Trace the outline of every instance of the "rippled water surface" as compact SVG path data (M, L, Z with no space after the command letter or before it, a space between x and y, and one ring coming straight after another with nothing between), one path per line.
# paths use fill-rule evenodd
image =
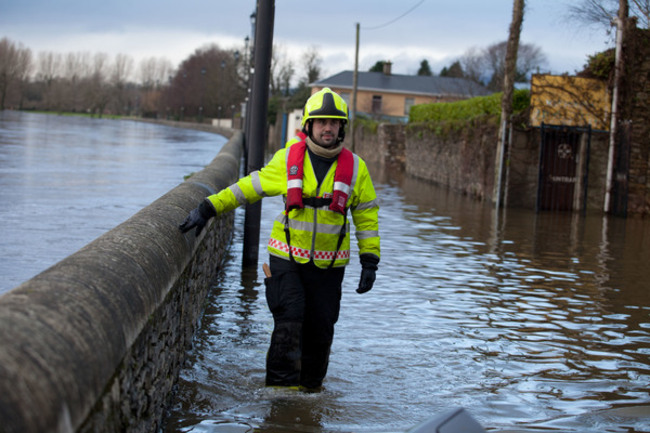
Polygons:
M273 321L264 301L261 264L266 258L264 245L259 268L241 272L241 232L236 229L231 259L214 289L187 368L182 373L176 402L168 420L167 432L402 432L441 412L462 405L489 431L650 432L650 411L650 226L648 222L566 214L540 214L511 210L496 217L491 207L421 182L375 172L375 184L381 203L382 259L375 288L365 296L354 293L360 271L356 261L347 269L340 321L337 326L325 392L310 395L264 389L264 361ZM264 199L262 221L270 222L282 205L275 199ZM264 224L260 243L266 243L270 223ZM244 215L238 211L238 227Z
M282 206L277 198L265 199L262 209L261 257L258 267L241 271L243 210L236 211L236 228L228 262L213 287L201 326L180 379L164 432L402 432L443 411L462 406L490 432L650 432L650 222L565 214L538 214L513 209L496 217L491 207L413 179L372 170L381 204L382 259L375 288L362 296L354 292L361 271L356 260L348 267L325 392L308 395L263 388L265 356L273 323L264 299L261 266L266 259L265 246L272 220ZM88 119L69 120L67 131L55 131L62 118L32 114L24 137L11 127L13 112L0 114L0 215L3 219L1 258L3 288L20 271L29 276L72 252L119 223L179 183L183 175L201 168L215 156L214 135L132 122L92 121L92 130L86 129ZM11 137L31 143L25 147L9 141ZM67 148L74 143L84 143L77 151Z
M7 291L76 251L97 237L121 223L183 181L183 176L199 170L211 161L226 141L223 136L197 131L136 122L6 111L0 111L0 277L0 293Z

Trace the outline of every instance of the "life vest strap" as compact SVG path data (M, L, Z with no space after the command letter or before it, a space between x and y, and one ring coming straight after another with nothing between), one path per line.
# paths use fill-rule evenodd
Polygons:
M301 200L303 200L303 204L312 207L316 208L328 206L330 205L332 201L331 197L327 198L321 197L305 197Z

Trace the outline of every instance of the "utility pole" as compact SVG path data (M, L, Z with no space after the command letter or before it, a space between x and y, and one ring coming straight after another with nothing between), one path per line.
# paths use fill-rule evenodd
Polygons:
M627 21L629 10L627 0L619 0L619 7L618 14L614 21L617 28L616 35L616 43L614 73L614 81L612 95L609 146L606 177L606 190L603 210L606 214L611 212L611 197L614 180L613 176L614 168L614 158L619 116L618 110L622 62L622 52L624 32L624 28Z
M350 123L351 145L351 149L354 153L355 149L355 125L357 106L358 71L359 44L360 32L360 24L356 22L356 34L355 55L355 59L353 77L352 107L350 115Z
M254 71L248 115L251 117L248 125L249 135L246 140L249 151L247 166L247 174L259 169L263 166L264 158L264 151L266 140L266 123L268 108L268 99L273 35L274 13L274 0L257 0L256 27L254 39ZM256 266L258 261L261 211L261 200L255 203L247 205L246 210L244 228L244 242L242 263L243 267Z
M501 119L495 161L495 177L493 198L496 208L499 209L501 198L503 163L508 122L512 111L512 102L514 87L514 81L519 43L524 11L524 0L514 0L512 20L509 31L509 36L506 50L504 83L503 93L501 101Z

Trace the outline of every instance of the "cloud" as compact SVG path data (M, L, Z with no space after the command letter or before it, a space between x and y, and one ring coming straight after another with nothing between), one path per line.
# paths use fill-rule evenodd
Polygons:
M198 49L216 43L223 49L243 50L244 41L227 34L207 33L188 31L155 29L140 27L133 27L119 31L100 31L77 33L73 32L53 34L46 37L37 33L21 33L27 36L20 40L12 38L10 33L9 38L15 41L20 41L26 48L31 48L36 59L40 53L49 52L61 54L85 52L93 54L104 53L113 58L119 54L124 54L133 58L136 64L142 60L154 57L167 59L176 67Z
M512 2L488 2L484 0L460 0L452 2L424 1L412 12L396 21L391 21L419 2L412 0L407 3L382 0L329 0L327 4L308 0L281 0L275 2L274 43L284 47L287 56L292 59L297 75L304 74L302 56L306 50L315 46L323 59L322 74L330 75L354 67L355 24L361 24L359 70L367 70L379 60L391 60L394 73L413 74L422 60L426 59L435 73L473 47L484 48L491 44L506 40L511 16ZM245 37L251 33L250 13L255 9L255 1L187 0L182 4L161 0L115 0L101 4L77 0L54 1L48 0L22 0L14 2L4 0L0 21L1 35L32 49L36 53L46 51L61 53L83 52L131 55L137 61L143 58L164 57L177 66L197 49L213 42L226 49L243 49ZM559 21L568 0L538 0L527 6L521 41L540 46L549 60L549 69L554 73L571 72L582 67L587 56L608 47L604 32L596 36L575 31L573 27Z

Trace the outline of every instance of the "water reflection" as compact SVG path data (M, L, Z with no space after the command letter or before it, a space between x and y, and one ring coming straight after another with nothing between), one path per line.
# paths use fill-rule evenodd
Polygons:
M508 210L497 215L492 207L405 176L374 169L373 176L381 202L382 259L375 288L365 296L354 293L361 267L354 260L347 270L342 304L325 391L319 394L289 393L263 388L265 358L273 323L264 298L261 267L272 220L282 207L282 200L265 199L262 209L261 260L257 269L241 269L243 212L239 210L230 257L212 291L194 347L180 377L177 395L165 431L207 432L290 431L309 432L399 432L451 407L463 406L491 431L650 432L650 294L646 283L650 276L650 224L646 221ZM56 122L48 124L41 115L25 115L29 126L23 131L9 113L2 112L0 215L12 224L4 226L1 267L5 283L17 269L34 274L29 266L44 267L43 260L54 262L87 243L176 185L185 174L210 162L214 135L132 123L92 121L93 128L54 140ZM93 149L103 145L92 136L100 130L112 144L93 157ZM83 128L83 119L71 119L70 129ZM19 173L26 160L31 168L25 179ZM85 145L75 151L67 147L76 141ZM31 142L29 146L15 145L18 138ZM154 176L140 167L158 168ZM195 160L202 150L209 160ZM56 161L72 163L57 169Z
M381 199L382 260L375 289L366 295L353 293L360 270L355 262L347 269L340 322L337 327L325 392L316 395L278 394L263 387L264 359L273 322L264 301L261 269L241 272L241 233L236 232L232 250L233 262L229 262L211 297L209 310L187 370L183 371L176 404L171 412L166 431L229 431L236 426L244 431L370 432L405 431L417 423L451 407L463 406L488 429L499 431L628 432L650 431L650 350L650 296L644 285L649 276L648 223L642 221L509 210L496 214L492 207L404 176L375 172L376 188ZM263 206L263 231L282 205L266 200ZM263 232L260 237L262 245L269 235Z
M226 141L225 137L209 133L137 122L7 111L0 111L0 217L4 222L0 238L0 273L2 277L0 293L7 291L81 248L92 240L116 226L182 182L184 176L201 169L211 161Z

